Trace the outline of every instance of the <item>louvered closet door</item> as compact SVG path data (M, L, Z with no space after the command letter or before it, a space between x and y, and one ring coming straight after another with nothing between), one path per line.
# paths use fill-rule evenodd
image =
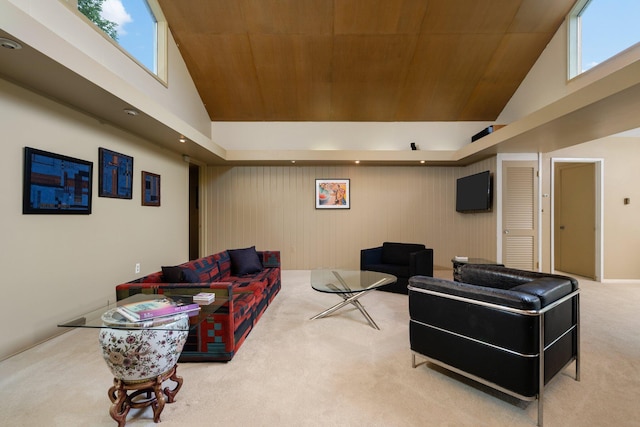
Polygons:
M521 161L502 162L503 210L502 214L503 232L503 263L509 267L527 270L537 270L537 183L536 179L537 171L537 162Z

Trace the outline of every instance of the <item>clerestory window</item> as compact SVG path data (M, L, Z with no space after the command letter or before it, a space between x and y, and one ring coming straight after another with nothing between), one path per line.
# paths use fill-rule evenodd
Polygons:
M640 0L579 0L569 16L569 78L572 78L606 61L610 58L640 42Z
M167 25L157 0L77 0L77 9L129 55L141 65L164 81L166 81L166 51Z

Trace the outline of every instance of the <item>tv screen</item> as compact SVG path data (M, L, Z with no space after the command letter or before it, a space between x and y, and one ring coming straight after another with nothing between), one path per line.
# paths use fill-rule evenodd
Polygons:
M490 170L457 179L456 192L456 212L474 212L491 211L492 192L491 177Z

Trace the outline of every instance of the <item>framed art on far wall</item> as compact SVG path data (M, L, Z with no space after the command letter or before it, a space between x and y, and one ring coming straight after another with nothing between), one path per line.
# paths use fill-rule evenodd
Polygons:
M350 209L350 179L315 179L315 205L316 209Z
M132 199L133 163L133 157L103 148L99 148L99 197L119 198L126 199Z
M92 162L87 161L49 152L28 147L24 148L23 195L23 214L91 214L92 190Z
M160 198L161 194L160 187L160 175L155 174L148 172L142 171L142 206L160 206Z

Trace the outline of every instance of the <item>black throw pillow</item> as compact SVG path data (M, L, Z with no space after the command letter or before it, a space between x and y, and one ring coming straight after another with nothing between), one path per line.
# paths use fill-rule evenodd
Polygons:
M263 270L263 266L255 249L255 245L249 248L228 250L231 263L231 271L233 275L240 276L257 273Z
M164 283L179 283L183 282L183 269L178 266L163 266L162 268Z

